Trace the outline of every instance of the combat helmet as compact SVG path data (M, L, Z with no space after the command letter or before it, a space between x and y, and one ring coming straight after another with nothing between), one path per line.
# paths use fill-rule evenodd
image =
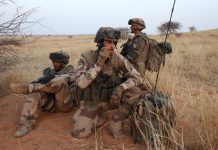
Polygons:
M49 58L52 60L61 61L64 63L62 64L66 64L65 65L69 63L69 58L70 58L68 54L66 52L62 51L58 51L56 52L50 53Z
M134 27L141 30L146 28L146 26L144 20L140 18L131 18L133 19L129 19L128 24L130 25L134 25Z
M117 43L119 39L121 36L121 35L120 31L113 29L115 28L109 27L102 27L97 31L94 41L96 43L100 43L104 40L111 40L116 42Z

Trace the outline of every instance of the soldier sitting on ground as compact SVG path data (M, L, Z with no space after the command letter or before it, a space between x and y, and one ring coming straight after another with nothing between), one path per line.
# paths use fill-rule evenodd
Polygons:
M153 133L154 135L158 132L153 132L153 125L162 126L162 123L156 122L159 117L155 117L156 111L165 113L166 108L171 115L166 115L169 120L162 120L166 123L165 129L171 128L169 124L173 123L174 119L170 119L175 115L172 109L168 107L171 103L165 95L157 94L154 93L155 96L145 96L145 98L140 96L149 90L144 88L142 85L142 80L138 72L130 64L125 58L120 55L115 53L114 50L120 36L119 32L110 27L106 28L102 27L98 31L95 38L98 48L96 51L92 51L82 54L77 67L74 71L68 73L55 78L46 84L36 83L21 85L16 85L16 90L21 93L44 92L54 92L59 100L68 100L68 96L71 91L72 99L84 100L84 104L79 107L78 111L74 114L73 121L73 128L71 133L73 137L80 138L86 137L93 132L96 126L101 125L106 107L110 104L112 109L117 109L109 125L109 129L115 138L122 138L124 135L122 131L122 121L132 114L137 113L136 108L140 107L144 107L144 104L148 105L148 109L144 108L141 114L146 114L138 118L143 120L143 122L132 124L136 122L135 115L132 115L133 119L130 127L134 129L132 134L135 142L136 142L142 137L146 136L147 140L154 144L154 140ZM135 125L144 126L143 130L144 136L141 136L141 131L138 135L138 129L136 129ZM67 88L69 83L71 83L71 89ZM146 124L142 124L141 123L151 123L151 127ZM153 121L149 120L152 114ZM147 112L147 110L152 110L152 112ZM166 130L160 130L161 132ZM159 131L158 127L157 131Z
M86 137L92 133L95 126L100 125L105 106L109 104L111 105L113 109L117 109L108 127L115 138L123 138L122 125L122 121L127 118L130 114L134 104L139 98L142 92L141 88L142 80L139 73L134 68L126 59L119 54L115 54L114 50L120 37L120 32L110 27L103 27L98 30L94 41L97 43L97 50L88 52L82 54L74 71L53 79L48 84L35 83L23 85L17 85L18 87L22 87L22 90L17 90L23 93L44 92L56 92L56 97L64 101L68 99L67 95L57 95L60 92L67 93L71 92L73 99L84 100L84 104L80 106L80 108L74 115L73 123L72 136L79 138ZM71 90L67 88L68 83L71 83Z
M38 79L38 80L31 83L27 89L26 85L18 84L13 84L15 83L10 84L10 89L14 92L18 94L25 94L25 101L22 112L18 128L14 135L16 137L20 137L25 135L29 133L33 128L36 123L36 121L38 114L38 106L41 106L41 110L50 112L54 112L56 109L60 110L64 112L70 110L70 108L72 108L71 95L65 91L63 90L59 90L57 87L55 91L49 92L35 91L33 94L32 92L34 88L34 85L41 84L49 84L48 82L56 76L67 73L74 70L73 66L69 65L67 65L69 61L69 55L65 52L61 51L57 51L59 52L50 53L49 59L50 58L53 64L54 69L48 68L46 68L43 72L44 76ZM54 84L50 85L54 88L58 86ZM70 88L66 85L64 85L63 88Z

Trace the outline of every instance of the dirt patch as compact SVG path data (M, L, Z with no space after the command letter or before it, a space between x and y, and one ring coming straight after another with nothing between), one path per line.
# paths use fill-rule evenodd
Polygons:
M146 149L140 145L134 144L129 134L129 129L126 125L124 131L125 129L126 138L117 140L118 139L113 139L108 130L108 126L106 125L97 129L97 132L86 138L79 140L74 138L70 135L70 131L73 125L72 122L72 116L75 110L70 111L72 112L64 113L59 112L57 113L52 113L40 112L38 120L36 127L32 132L25 136L21 138L14 138L13 135L17 128L22 107L23 103L22 96L15 95L11 95L0 99L0 145L0 149L9 150L19 149L26 150L63 150L96 149L96 144L98 149Z

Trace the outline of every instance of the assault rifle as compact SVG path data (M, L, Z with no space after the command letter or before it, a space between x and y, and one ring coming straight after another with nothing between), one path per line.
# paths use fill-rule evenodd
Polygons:
M55 75L51 73L51 68L49 67L43 70L43 76L37 79L37 81L33 81L32 83L38 83L45 84L49 82L54 78L55 78Z

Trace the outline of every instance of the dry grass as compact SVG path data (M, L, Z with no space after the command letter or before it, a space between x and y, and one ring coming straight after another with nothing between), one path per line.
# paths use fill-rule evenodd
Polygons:
M161 70L160 75L160 79L158 83L158 89L170 93L175 100L178 115L176 129L178 133L176 136L176 142L180 145L180 149L209 149L213 150L218 149L218 99L218 66L217 68L218 60L218 30L209 30L211 31L186 33L179 37L171 36L170 35L169 40L172 44L174 49L174 53L167 57L165 66ZM7 89L9 82L30 82L40 76L42 69L52 65L48 58L49 53L58 50L64 50L70 54L71 58L70 63L75 65L81 53L90 50L95 50L95 44L93 43L94 35L84 35L82 36L56 36L38 37L36 42L19 48L20 54L22 55L23 61L5 72L0 72L0 89ZM154 83L156 73L147 73L147 76L151 78ZM160 41L165 39L164 37L158 36L153 36L151 37ZM118 47L118 53L120 45L125 41L121 41ZM27 37L31 39L32 37Z

